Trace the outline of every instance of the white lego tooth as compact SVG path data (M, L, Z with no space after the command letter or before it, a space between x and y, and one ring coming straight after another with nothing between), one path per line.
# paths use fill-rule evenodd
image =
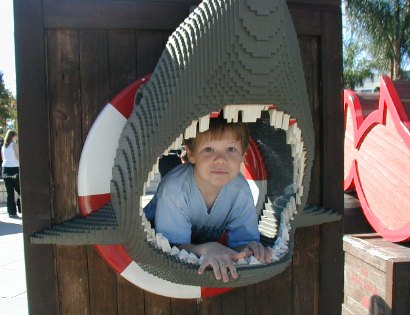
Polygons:
M263 111L265 107L266 106L260 105L251 105L247 106L245 105L246 106L241 106L242 116L242 122L248 123L249 122L256 122L261 116L262 109Z
M273 252L271 258L273 262L280 260L279 259L279 257L274 253L276 252Z
M303 196L304 188L302 185L298 187L297 193L301 196Z
M155 237L156 235L156 237L155 241L156 245L157 248L162 249L162 240L163 236L162 233L156 233Z
M175 145L174 149L178 149L182 146L183 140L183 134L181 134L178 138L177 137L175 141Z
M199 132L203 132L208 130L209 129L210 115L208 115L201 117L199 120Z
M297 142L301 140L301 131L299 127L298 128L297 123L294 124L295 128L294 126L294 131L295 137Z
M295 197L293 195L290 199L290 205L292 210L296 210L297 206L296 205Z
M155 173L159 173L159 159L158 157L154 166L154 171Z
M286 132L286 143L289 144L294 144L296 140L294 131L295 127L295 124L291 124Z
M246 265L249 263L243 258L239 259L236 263L236 265Z
M187 262L191 264L197 264L199 261L198 257L193 253L190 253L187 259Z
M151 178L151 171L150 173L149 171L147 180L145 184L145 188L144 195L146 194L146 189L150 186Z
M153 239L156 240L156 233L154 228L153 227L150 231L150 234Z
M276 115L275 124L275 129L282 128L282 123L284 112L282 111L277 111Z
M187 258L188 260L189 253L184 249L182 249L178 255L179 259L185 262L186 262Z
M301 202L301 197L298 192L297 194L296 192L296 203L297 205L301 205L302 201Z
M276 118L277 110L275 109L271 109L269 110L268 110L270 117L270 126L274 127L275 126Z
M254 265L263 264L258 260L252 255L253 256L248 257L245 259L248 263L250 265Z
M236 105L227 105L225 106L224 107L224 119L228 120L226 121L229 122L234 122L232 123L238 122L238 109Z
M282 230L281 237L285 242L288 242L289 240L289 233L287 228L283 228Z
M174 246L170 249L172 250L168 253L173 256L175 255L178 255L180 252L180 250L175 246Z
M283 116L282 123L282 129L284 130L288 130L289 126L289 123L290 115L285 113Z
M293 212L291 209L291 207L289 203L288 204L285 210L287 212L290 219L291 220L293 220L294 219Z
M186 128L184 136L185 139L195 138L196 136L196 132L198 120L194 120L189 127Z

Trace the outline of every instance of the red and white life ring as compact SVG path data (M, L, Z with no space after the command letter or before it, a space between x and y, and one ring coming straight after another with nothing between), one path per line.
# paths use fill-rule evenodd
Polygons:
M110 183L117 146L123 129L133 109L135 95L138 89L150 79L150 75L147 75L127 86L105 106L94 122L86 138L81 155L77 182L78 188L78 196L81 213L85 216L99 209L110 201ZM130 282L147 291L160 295L177 298L201 298L213 296L229 291L231 288L206 288L195 286L176 284L154 276L140 268L136 262L130 257L123 245L96 245L96 249L103 258L113 269ZM251 141L250 149L245 156L245 169L244 174L250 185L256 203L260 204L265 198L267 173L259 151L255 142Z

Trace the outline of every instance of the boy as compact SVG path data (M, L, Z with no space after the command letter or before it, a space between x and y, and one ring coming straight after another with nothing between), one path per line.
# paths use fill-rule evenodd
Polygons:
M187 140L185 144L187 163L178 166L168 173L162 180L154 197L144 210L150 221L155 215L155 226L156 232L162 233L169 241L180 249L184 249L195 254L199 257L204 255L204 260L197 273L202 274L207 266L212 266L216 279L228 282L228 269L234 279L238 277L235 265L236 260L252 255L261 261L267 263L271 261L272 251L270 247L265 248L259 241L259 235L257 217L252 195L248 183L240 172L240 166L243 161L245 152L248 146L249 134L246 125L241 123L229 124L221 118L211 119L209 130L198 134L196 138ZM221 245L218 241L225 231L227 236L227 246Z

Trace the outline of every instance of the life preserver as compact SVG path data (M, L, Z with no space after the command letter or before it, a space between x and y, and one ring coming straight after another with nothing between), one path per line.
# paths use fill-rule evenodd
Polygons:
M132 83L124 89L105 106L94 122L88 134L84 144L80 160L77 183L79 204L81 213L85 216L109 203L111 198L110 189L110 181L112 177L112 170L118 142L124 127L132 111L137 90L150 79L150 74ZM130 282L147 291L160 295L178 298L202 298L217 295L232 289L228 288L207 288L178 284L156 277L145 271L130 257L122 245L96 245L96 249L103 258L113 269ZM249 182L256 205L262 204L266 193L267 173L260 153L255 142L251 140L250 147L245 156L244 176Z

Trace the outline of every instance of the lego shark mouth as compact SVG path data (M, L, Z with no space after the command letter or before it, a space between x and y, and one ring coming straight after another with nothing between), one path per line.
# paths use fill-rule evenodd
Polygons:
M205 287L232 287L249 285L268 279L284 271L291 261L296 228L338 220L340 216L319 207L306 205L315 148L315 137L296 33L285 0L245 0L223 1L204 0L172 34L149 81L138 89L132 111L122 115L107 107L99 121L109 121L109 126L100 123L93 134L100 140L94 142L95 152L83 151L87 166L94 166L95 173L91 177L84 172L84 179L94 179L99 187L103 171L113 178L104 190L86 191L86 197L103 192L106 198L85 218L76 218L31 236L31 242L74 245L89 244L121 246L115 258L127 256L121 267L115 269L126 273L129 265L153 276L176 284ZM252 257L238 262L239 278L226 283L216 280L212 271L208 270L199 277L197 273L201 258L172 247L164 236L155 232L143 213L143 202L157 175L159 157L168 151L179 147L184 138L195 137L196 133L207 130L211 113L220 109L224 103L224 115L228 122L240 121L247 123L265 164L267 172L266 189L260 189L255 203L259 214L259 229L262 244L273 247L273 263L263 264ZM110 147L114 157L114 164L110 155L106 167L101 167L102 154L97 149L105 145L103 134L111 136L114 125L118 127L115 131L117 137ZM135 273L126 279L137 277Z
M287 144L287 150L281 149L281 158L281 163L292 164L292 168L287 172L286 178L280 180L276 179L276 187L270 188L269 177L255 179L251 171L247 171L247 179L250 185L259 219L258 227L262 243L266 246L271 246L273 250L272 260L273 264L283 258L289 250L289 232L291 228L290 222L297 213L297 209L301 204L301 198L304 192L302 181L305 172L306 162L306 150L300 129L296 120L287 113L281 111L272 105L228 105L223 108L224 119L232 123L240 121L248 124L251 133L258 137L257 143L265 148L257 149L254 153L258 155L264 160L264 154L272 155L263 139L275 138L280 139ZM194 253L190 253L183 249L179 250L176 246L172 246L166 237L160 233L156 233L154 228L147 219L143 210L154 194L161 178L159 171L159 157L149 173L143 187L143 194L140 199L139 213L146 236L146 240L151 247L169 256L174 257L178 262L199 266L203 261L203 257L197 257ZM184 139L194 138L198 132L204 132L208 130L211 113L192 121L189 125L164 152L163 156L180 149ZM264 264L251 256L237 262L237 268ZM254 165L255 161L249 161L253 156L248 154L245 158L245 169L250 162ZM272 172L276 171L264 165L256 165L256 168L267 168ZM257 133L263 128L265 137ZM278 174L271 173L270 177L279 178ZM278 182L284 186L278 188Z

